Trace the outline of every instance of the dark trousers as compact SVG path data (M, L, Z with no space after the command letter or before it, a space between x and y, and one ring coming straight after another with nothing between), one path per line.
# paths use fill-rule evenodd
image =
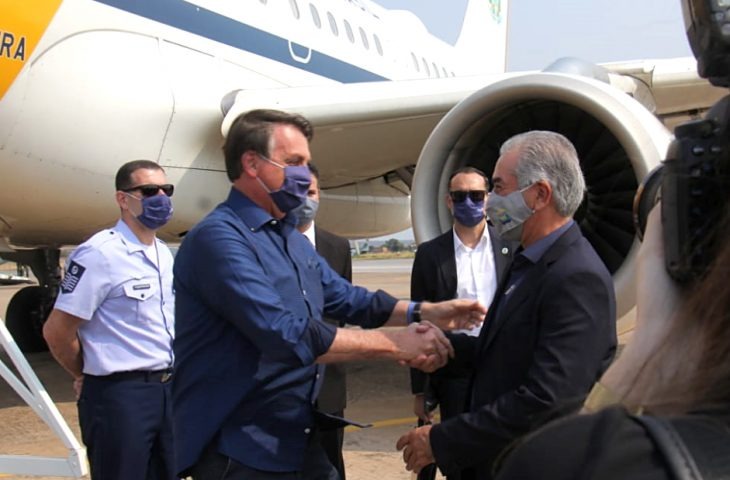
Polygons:
M321 446L318 436L319 432L315 432L305 453L305 462L301 472L268 472L254 469L246 466L227 456L222 454L217 451L216 441L212 442L205 450L198 461L189 471L191 477L195 480L339 480L339 475L330 462Z
M92 480L175 480L171 401L171 382L162 383L159 376L147 377L142 374L139 378L129 375L120 378L85 376L82 391L77 404L83 443L86 445Z
M334 466L338 473L340 480L346 480L343 454L344 428L336 428L338 429L326 430L319 432L320 442L331 464ZM344 411L342 410L333 413L331 414L339 417L344 417Z

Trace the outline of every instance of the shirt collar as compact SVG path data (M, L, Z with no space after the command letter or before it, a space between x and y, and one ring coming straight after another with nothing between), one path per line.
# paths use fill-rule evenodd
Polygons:
M567 223L560 227L523 250L521 254L533 263L537 263L545 253L557 240L565 232L574 224L574 220L570 219Z
M232 187L226 202L241 219L254 231L259 230L265 225L270 224L274 224L278 222L290 228L295 228L295 216L288 214L279 221L272 216L243 193L234 187Z
M127 248L129 253L146 250L149 246L142 243L126 223L121 219L119 219L114 228L121 236L123 242ZM154 241L157 241L156 237Z
M312 245L316 246L315 231L314 225L314 221L312 221L309 226L306 230L302 232L303 235L309 239L312 244Z
M453 235L455 248L458 250L468 251L473 250L478 250L481 248L485 248L489 243L488 229L486 225L485 226L482 236L477 244L473 249L465 245L458 236L456 232L455 228L452 228Z

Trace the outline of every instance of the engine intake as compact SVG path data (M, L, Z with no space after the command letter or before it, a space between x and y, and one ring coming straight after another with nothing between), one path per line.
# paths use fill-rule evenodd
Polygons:
M632 201L640 180L663 159L672 135L656 117L628 95L606 83L579 76L544 72L513 77L489 85L463 100L444 117L431 134L422 151L414 174L411 209L415 237L419 243L434 237L450 228L452 219L443 199L447 192L449 175L455 169L464 166L475 166L490 175L498 157L501 144L515 134L531 130L549 130L559 132L571 140L577 149L587 185L587 193L575 219L614 277L619 318L635 305L635 273L634 260L638 247L632 220Z

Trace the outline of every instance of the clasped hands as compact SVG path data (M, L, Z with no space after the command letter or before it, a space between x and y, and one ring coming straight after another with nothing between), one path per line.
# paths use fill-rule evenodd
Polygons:
M472 328L482 323L487 309L477 301L464 299L453 300L435 303L426 303L422 304L421 323L412 324L402 331L401 347L403 355L399 363L427 372L431 372L445 365L454 354L453 347L442 331L460 328Z

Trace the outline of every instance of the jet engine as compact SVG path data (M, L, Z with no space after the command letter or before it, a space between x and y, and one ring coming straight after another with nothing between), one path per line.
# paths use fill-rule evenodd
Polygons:
M513 77L494 83L465 98L446 115L432 132L421 153L413 179L411 210L415 237L419 243L434 237L451 227L452 219L444 201L450 173L461 166L473 166L491 174L502 143L515 134L530 130L549 130L559 132L571 140L577 149L587 185L586 195L574 218L613 275L617 297L619 318L635 305L635 258L639 244L635 236L632 215L632 205L635 192L642 178L663 159L672 135L649 110L622 90L596 79L566 74L544 72Z

